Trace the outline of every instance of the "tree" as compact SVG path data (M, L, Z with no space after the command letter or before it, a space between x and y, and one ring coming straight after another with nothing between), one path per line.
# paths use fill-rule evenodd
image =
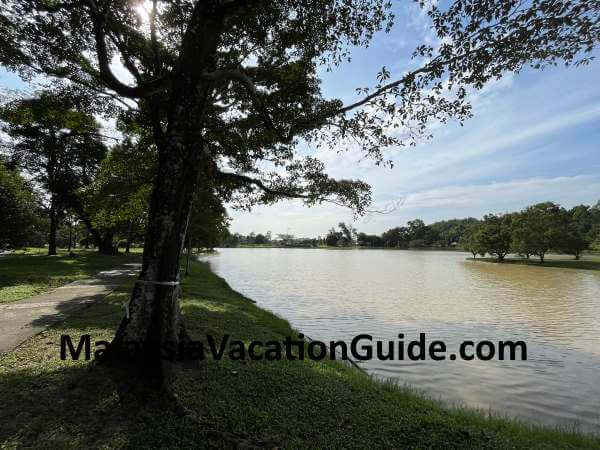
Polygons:
M560 249L566 230L563 212L561 212L560 206L552 202L545 202L529 206L517 215L515 230L513 234L513 240L515 244L515 250L526 255L536 255L540 258L540 262L544 262L545 254L551 249Z
M388 230L382 234L382 239L386 247L404 248L408 248L410 237L408 229L405 227L395 227L395 228Z
M465 233L461 236L460 241L462 248L472 254L474 259L476 258L477 254L484 256L487 250L484 246L481 237L482 229L482 225L478 224L472 224L466 229Z
M469 227L475 223L478 223L478 220L474 218L468 218L464 219L458 219L444 220L433 223L429 226L432 231L434 236L437 236L435 244L436 244L442 247L448 247L455 244L460 243L461 240Z
M319 87L318 64L333 69L349 56L351 46L366 46L376 31L392 27L391 5L383 0L349 2L337 0L303 0L268 2L256 0L154 1L148 15L139 16L136 3L126 0L6 0L0 18L0 62L27 75L40 73L72 82L96 95L107 96L128 108L137 101L140 120L153 134L158 153L158 171L151 198L141 275L132 292L129 317L124 319L110 347L116 350L129 340L148 343L148 363L142 368L133 364L127 378L132 386L169 386L171 365L161 359L159 350L165 342L183 342L187 339L177 300L179 262L192 201L198 183L216 186L224 199L235 199L247 205L273 202L281 198L301 198L308 206L328 200L365 212L371 200L370 187L359 180L336 180L325 174L325 163L313 157L300 157L296 145L303 140L343 148L345 143L356 140L366 155L384 163L383 148L416 143L432 121L465 120L471 115L466 92L510 71L518 71L527 63L541 68L561 60L570 64L586 62L599 37L597 1L560 3L549 0L494 2L453 2L446 11L432 4L427 10L441 45L419 45L415 53L424 63L392 80L390 71L383 67L373 88L359 88L360 99L346 106L338 99L323 99ZM110 64L117 56L134 79L132 85L120 81ZM401 126L407 134L393 131ZM267 161L279 170L270 170Z
M343 239L343 234L341 231L337 231L333 226L329 231L325 238L325 242L327 246L337 246L339 242Z
M557 247L562 253L571 254L578 260L582 252L590 246L589 234L593 227L592 217L589 211L589 206L583 205L579 205L568 211L561 210L562 222L560 225L563 229L561 237Z
M35 239L36 230L39 226L39 221L38 216L41 211L38 197L31 187L17 172L9 170L0 161L0 209L2 217L2 224L0 227L0 249L11 248L19 248L31 242Z
M382 237L375 235L369 235L363 232L359 232L357 236L357 241L359 246L364 247L383 247L384 243Z
M342 245L347 246L351 245L354 243L356 236L356 229L351 226L346 225L344 222L340 222L339 225L338 225L342 234Z
M79 196L84 213L84 217L91 222L89 228L93 234L101 252L106 253L115 252L114 241L115 234L119 234L124 239L126 253L135 237L143 241L143 228L146 224L148 212L148 204L157 167L156 153L151 144L145 139L139 139L136 143L127 137L123 142L112 147L110 152L101 163L94 179L88 186L82 188Z
M499 261L504 260L505 256L511 251L512 231L512 216L509 214L501 215L489 214L484 216L483 221L479 230L476 234L477 239L476 247L497 257Z
M536 230L530 225L529 216L523 212L513 213L512 249L521 256L530 259L530 257L534 252L534 243Z
M32 175L35 181L45 188L50 197L48 210L50 219L49 246L48 255L56 255L56 239L60 216L66 207L70 207L77 210L82 210L75 194L77 190L89 183L106 152L106 148L99 138L100 134L99 125L91 115L78 111L79 105L65 93L43 91L37 97L12 101L0 109L0 119L5 121L4 131L14 140L11 146L11 160Z
M570 254L574 256L576 260L580 259L581 253L589 247L589 244L581 233L574 224L568 224L566 228L566 234L562 237L560 245L558 249L563 253Z
M230 220L226 210L221 201L214 191L208 191L198 190L194 198L192 213L190 216L190 222L188 226L188 248L204 248L212 250L224 241L228 234L228 228ZM259 234L254 238L256 243L258 239Z

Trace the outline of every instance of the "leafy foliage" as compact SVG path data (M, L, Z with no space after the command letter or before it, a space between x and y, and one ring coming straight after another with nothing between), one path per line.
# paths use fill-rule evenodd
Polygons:
M0 240L0 249L9 248L17 248L37 242L41 222L39 218L41 211L40 200L29 184L16 172L8 169L0 162L0 209L1 213Z
M440 45L421 44L413 53L418 67L394 80L394 74L384 66L379 72L374 86L356 88L361 98L352 104L322 97L317 69L320 64L331 70L350 57L351 47L366 46L378 30L389 30L395 22L390 3L383 0L349 2L338 0L262 2L258 1L153 1L151 10L129 0L62 0L7 0L0 22L2 63L28 77L40 74L67 81L97 97L115 100L129 115L131 107L123 98L135 99L139 106L134 113L140 125L151 128L158 143L174 133L185 134L188 145L203 147L215 167L215 181L221 188L220 194L246 208L257 202L273 202L282 198L302 198L309 205L328 200L350 206L363 213L371 202L370 187L359 180L335 180L328 176L323 162L311 156L300 156L295 147L301 140L330 146L340 151L357 146L378 163L385 162L385 148L413 145L427 133L429 123L454 119L462 122L472 116L467 93L510 71L520 71L526 64L539 68L563 62L568 65L588 63L599 36L599 1L557 2L547 0L494 2L454 1L445 9L435 3L419 2L429 15ZM134 86L119 80L109 65L117 56L134 81Z
M126 140L121 144L112 148L110 152L100 165L98 173L92 182L81 191L86 205L86 208L94 226L100 229L129 229L131 225L138 234L147 220L148 206L153 180L156 170L156 153L152 148Z

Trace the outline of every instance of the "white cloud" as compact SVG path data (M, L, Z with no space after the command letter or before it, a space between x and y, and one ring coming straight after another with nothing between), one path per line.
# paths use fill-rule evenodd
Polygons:
M372 184L375 201L374 208L384 209L399 199L406 199L393 213L384 215L374 214L355 223L359 230L378 233L419 216L428 222L446 218L476 216L491 212L515 211L533 203L550 200L560 203L567 207L582 203L590 204L600 200L600 178L594 175L600 167L600 153L598 123L600 119L600 87L592 82L596 75L592 68L573 71L559 70L505 78L476 93L475 106L476 117L461 127L451 124L437 129L433 140L410 150L398 149L390 153L395 163L394 170L376 167L369 161L357 162L361 155L354 150L344 153L322 151L318 154L327 162L330 174L337 177L360 178ZM285 232L289 229L297 235L318 236L339 222L353 220L350 211L329 205L308 209L296 203L286 202L270 207L260 207L260 217L236 213L232 228L239 232L262 231Z

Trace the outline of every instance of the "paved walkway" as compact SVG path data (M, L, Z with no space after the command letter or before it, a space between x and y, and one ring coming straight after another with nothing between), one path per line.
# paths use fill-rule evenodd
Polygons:
M3 305L0 305L0 353L11 351L21 343L52 325L65 319L69 314L86 306L108 295L128 278L138 275L141 265L134 263L124 265L112 270L100 272L93 278L76 281L46 293Z

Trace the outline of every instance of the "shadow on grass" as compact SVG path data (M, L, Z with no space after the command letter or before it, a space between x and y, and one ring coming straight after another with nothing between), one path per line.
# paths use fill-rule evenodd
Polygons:
M598 439L523 425L510 420L490 419L471 410L452 410L394 385L375 382L360 372L338 363L306 361L237 361L226 358L220 361L207 360L198 368L181 370L174 387L184 404L198 415L200 424L181 418L162 408L121 406L107 371L86 361L60 361L58 343L61 334L91 334L92 341L110 340L122 315L121 303L129 296L129 287L125 286L115 294L31 339L16 351L0 356L0 397L4 406L0 411L0 447L86 448L90 447L177 448L231 448L234 444L215 438L213 433L228 433L258 441L269 441L288 448L598 448ZM278 339L295 333L286 321L256 306L230 288L204 265L194 264L194 275L183 283L183 307L186 324L194 339L202 339L207 334L213 334L218 340L227 332L233 339L250 340Z
M8 255L0 257L0 303L14 301L38 294L53 288L59 287L72 281L93 276L100 271L109 269L122 264L139 261L140 255L134 254L104 255L90 251L79 251L74 258L64 253L57 256L35 255Z

